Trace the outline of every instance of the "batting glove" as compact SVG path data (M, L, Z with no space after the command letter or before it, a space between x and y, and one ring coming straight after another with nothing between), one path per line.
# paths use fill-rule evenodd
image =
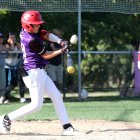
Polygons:
M64 53L68 52L68 45L66 45L62 48L61 49L62 53Z
M67 46L68 48L69 42L67 41L63 41L63 39L60 43L61 46L63 47Z

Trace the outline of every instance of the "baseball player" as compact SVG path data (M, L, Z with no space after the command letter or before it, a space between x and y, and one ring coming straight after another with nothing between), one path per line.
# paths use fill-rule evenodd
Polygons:
M47 63L47 60L65 52L66 48L67 50L68 42L64 41L53 34L45 30L42 30L42 25L44 22L42 19L41 15L38 11L32 10L24 12L21 18L22 29L20 35L21 47L22 47L24 63L22 68L20 70L22 76L25 84L29 89L31 99L30 103L6 115L1 116L0 125L1 129L4 134L6 134L10 133L11 123L11 122L21 118L24 116L31 114L41 109L41 108L43 104L43 97L45 94L49 97L50 97L52 101L59 119L63 127L62 135L79 135L78 131L74 129L70 122L62 99L62 95L61 94L47 74L45 70L45 67ZM63 47L60 49L55 51L47 52L45 47L43 44L43 40L46 40L60 44Z

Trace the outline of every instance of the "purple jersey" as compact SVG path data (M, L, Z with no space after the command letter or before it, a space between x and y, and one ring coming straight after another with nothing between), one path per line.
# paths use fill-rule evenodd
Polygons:
M45 67L46 63L47 65L47 60L43 59L40 54L32 49L31 48L29 45L30 41L34 39L36 39L40 41L42 44L42 41L38 34L32 34L26 31L24 31L23 28L20 34L20 40L23 53L24 64L23 66L26 71L31 70L29 69L33 69Z

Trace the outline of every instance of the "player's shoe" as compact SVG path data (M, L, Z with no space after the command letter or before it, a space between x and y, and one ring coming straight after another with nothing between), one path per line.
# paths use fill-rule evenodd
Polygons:
M20 98L20 101L18 102L22 103L26 103L27 102L26 98Z
M9 104L10 103L9 99L5 99L4 102L4 104Z
M68 128L63 130L62 135L63 136L75 136L82 135L82 133L81 133L77 130L72 127L70 127Z
M10 102L7 98L6 100L5 97L1 96L0 100L0 104L8 104Z
M1 96L0 99L0 104L4 104L5 97Z
M10 133L11 125L11 121L8 116L9 115L4 115L0 120L0 128L3 134L9 134Z

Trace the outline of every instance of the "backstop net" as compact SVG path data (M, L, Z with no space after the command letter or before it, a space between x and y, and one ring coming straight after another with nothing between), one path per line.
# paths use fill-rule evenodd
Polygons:
M37 10L41 12L78 12L79 0L0 0L0 8L3 9L7 9L11 11L23 11L31 9L33 9ZM131 14L132 13L140 13L140 0L80 0L81 5L80 3L81 11L84 12L114 12Z

